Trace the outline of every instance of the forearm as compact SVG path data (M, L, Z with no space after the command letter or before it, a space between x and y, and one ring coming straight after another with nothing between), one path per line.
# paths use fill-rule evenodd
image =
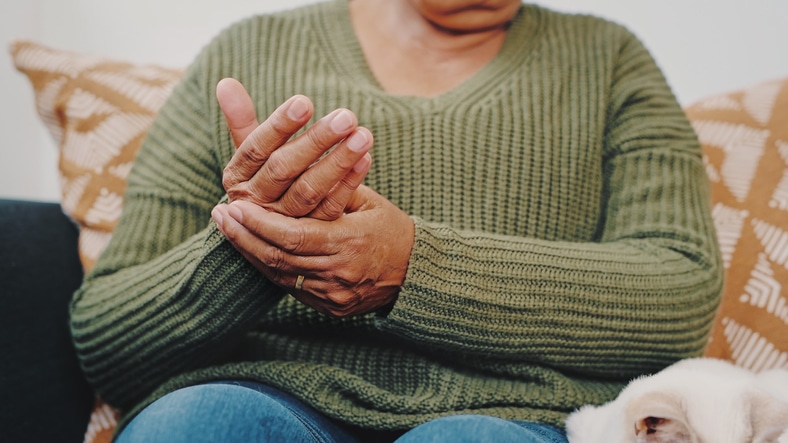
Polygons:
M215 361L259 315L266 307L278 300L281 294L240 257L213 225L206 222L206 227L171 249L153 259L138 264L121 244L108 250L95 273L88 277L73 299L71 314L72 332L83 368L91 384L106 401L118 407L128 406L171 376ZM143 216L168 203L132 199L129 203L129 212L137 210ZM130 229L117 232L126 245L144 245L135 241ZM158 221L164 226L174 222L173 218L190 217L182 213L171 218L165 217ZM135 220L128 220L129 226L134 225Z
M382 329L427 347L502 361L545 364L587 374L607 376L629 376L659 368L677 359L702 353L720 297L723 273L708 205L708 194L700 157L675 151L660 161L657 153L644 150L610 160L607 173L609 194L599 239L584 241L554 241L462 231L416 219L416 239L405 283L391 312L378 323Z
M671 360L701 353L718 301L720 286L719 269L709 263L697 262L652 240L632 240L609 243L579 243L549 242L518 238L486 238L420 222L406 282L393 309L379 324L382 329L429 347L461 354L512 362L545 364L566 369L612 376L637 373L667 364ZM467 268L467 262L475 263L472 271Z
M124 211L111 242L72 300L71 327L78 354L89 381L106 401L121 408L129 406L172 375L203 366L220 357L218 352L226 351L267 305L275 302L281 295L239 255L217 230L210 217L211 209L226 196L221 184L221 175L230 141L226 133L214 134L218 111L210 93L210 82L204 78L205 66L200 57L175 89L148 132L144 145L135 160L124 199Z

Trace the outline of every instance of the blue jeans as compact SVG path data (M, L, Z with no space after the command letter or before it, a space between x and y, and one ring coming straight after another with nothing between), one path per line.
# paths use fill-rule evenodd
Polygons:
M352 428L334 422L293 397L272 387L252 382L220 382L184 388L168 394L147 407L136 416L117 437L117 443L147 442L188 443L213 442L374 443L479 443L483 442L508 443L568 443L565 434L555 427L529 422L516 422L480 415L461 415L445 417L428 422L403 434L384 431L371 431Z

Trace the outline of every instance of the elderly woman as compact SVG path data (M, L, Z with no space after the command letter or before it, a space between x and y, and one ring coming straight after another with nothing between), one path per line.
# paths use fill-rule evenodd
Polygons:
M410 442L564 442L563 419L577 406L611 400L629 379L702 352L720 296L722 271L708 206L708 192L698 142L657 66L638 40L622 27L597 18L562 14L514 0L338 0L242 21L223 32L204 49L157 118L130 175L124 214L109 247L75 296L71 316L74 339L88 378L102 398L125 411L117 441Z

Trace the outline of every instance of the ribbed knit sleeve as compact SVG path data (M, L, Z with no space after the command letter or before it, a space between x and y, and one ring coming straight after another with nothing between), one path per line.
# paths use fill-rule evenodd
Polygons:
M594 241L555 241L455 229L448 225L415 218L417 234L404 287L389 315L378 322L381 329L433 349L445 351L462 361L478 361L481 366L493 361L528 364L536 363L571 372L622 379L660 369L676 359L699 355L705 346L721 292L722 269L709 210L709 196L698 143L693 132L654 61L636 38L618 27L619 52L612 75L605 126L601 215Z
M117 407L126 408L138 401L171 376L210 364L238 338L266 306L281 298L281 294L241 257L217 230L209 214L223 196L221 181L222 163L218 161L218 149L232 149L227 139L220 139L211 129L223 124L207 117L217 115L212 85L205 83L205 74L213 68L207 62L217 57L210 46L183 79L161 111L149 133L130 175L122 218L106 251L74 297L71 310L71 327L81 364L90 383L107 402Z

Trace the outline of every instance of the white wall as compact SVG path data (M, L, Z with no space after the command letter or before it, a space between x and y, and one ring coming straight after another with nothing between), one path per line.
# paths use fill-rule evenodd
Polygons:
M788 0L542 0L541 3L558 9L592 13L609 18L627 26L644 41L666 74L680 102L686 105L706 96L747 86L753 83L788 76Z
M21 38L32 39L51 46L142 63L154 63L172 67L185 67L205 43L222 28L239 19L252 14L284 9L310 3L315 0L6 0L0 0L0 113L0 198L18 198L55 201L59 199L56 146L36 114L32 90L26 78L12 67L7 48L11 40Z
M594 13L625 24L641 37L661 65L681 102L688 104L706 95L738 88L769 79L788 76L788 2L784 0L537 0L540 4L562 10ZM0 5L0 45L6 45L14 38L29 38L51 46L144 63L155 63L175 67L184 67L211 37L223 27L247 15L298 6L315 0L1 0ZM13 69L8 56L0 57L0 197L57 200L59 195L56 148L35 113L31 88L24 77Z

